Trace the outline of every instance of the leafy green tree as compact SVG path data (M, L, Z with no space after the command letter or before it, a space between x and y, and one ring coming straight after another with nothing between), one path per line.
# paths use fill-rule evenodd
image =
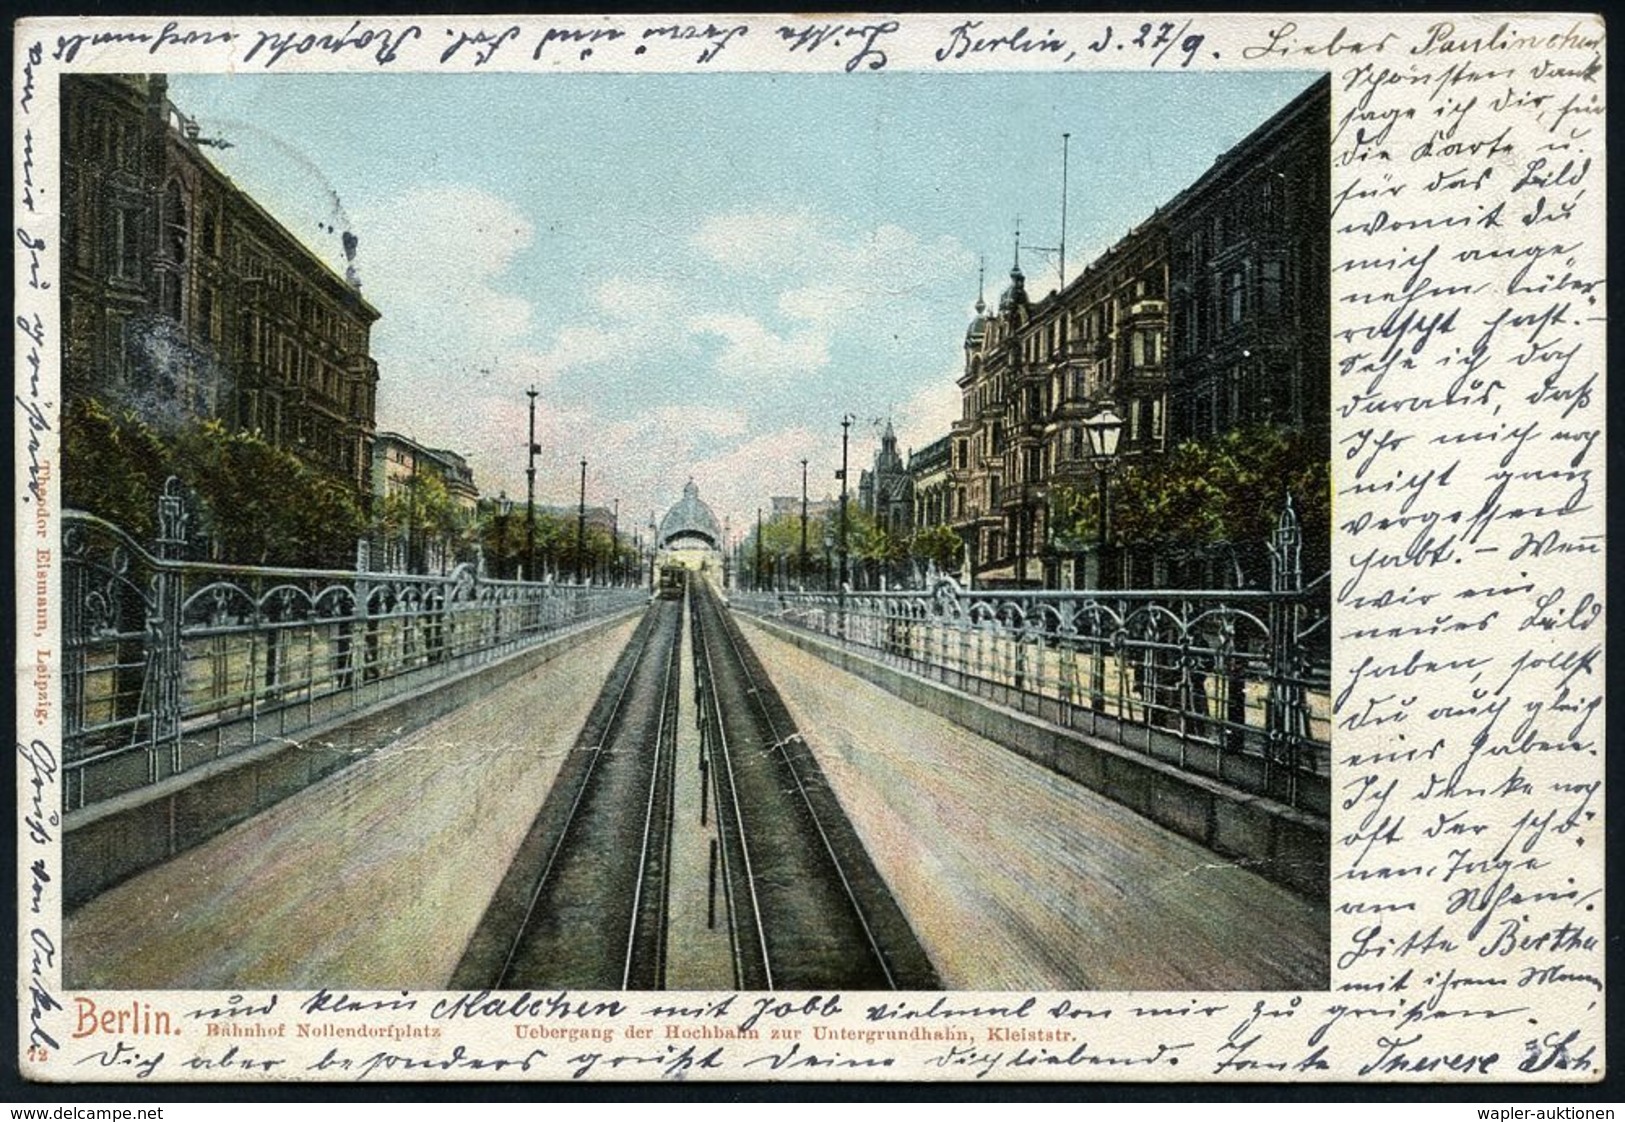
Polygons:
M130 411L113 409L95 398L76 398L66 403L59 421L62 441L62 500L65 506L90 512L120 527L142 543L150 542L156 531L156 503L165 480L175 469L169 448L156 431Z
M772 581L782 556L784 577L793 585L799 581L809 587L820 586L823 582L823 563L822 545L826 527L836 525L839 516L810 515L807 527L807 572L800 574L801 541L802 537L800 511L780 512L762 523L762 579L764 584ZM747 582L756 562L756 527L752 525L741 547L741 566ZM854 502L850 510L855 514L858 509Z
M854 504L849 509L848 541L850 554L858 563L865 587L878 587L881 575L895 579L900 563L906 559L908 540L906 536L890 532L869 514Z
M526 509L523 504L510 503L507 512L503 511L501 502L495 499L484 498L479 501L476 511L477 538L485 560L487 574L496 579L514 579L526 563L527 543Z
M285 566L347 566L353 563L355 543L365 529L365 518L352 490L343 481L312 468L292 452L271 443L258 433L234 432L213 420L180 429L172 445L172 458L181 477L202 500L204 527L215 558L234 563Z
M935 566L937 570L946 573L956 571L961 563L964 551L964 544L958 533L946 525L936 525L916 531L909 539L908 549L911 556L921 561Z
M1254 425L1202 441L1185 441L1162 458L1126 465L1110 477L1109 526L1112 543L1138 551L1158 551L1175 558L1219 557L1233 571L1236 584L1258 586L1268 579L1268 544L1288 495L1292 497L1305 536L1304 567L1310 573L1330 563L1328 542L1330 511L1329 464L1309 434L1269 425ZM1083 544L1099 540L1100 512L1097 488L1057 489L1050 502L1058 534Z
M150 543L156 531L156 502L166 479L174 475L195 498L192 539L204 542L211 557L233 563L292 566L345 566L353 562L355 543L365 524L353 490L342 480L314 469L288 450L274 446L256 433L232 432L216 420L185 424L165 433L130 411L115 409L93 398L69 401L62 416L64 503L110 520L143 543Z

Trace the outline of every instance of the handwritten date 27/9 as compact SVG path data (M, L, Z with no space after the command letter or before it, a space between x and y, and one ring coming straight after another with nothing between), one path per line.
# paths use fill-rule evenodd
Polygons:
M932 53L936 62L946 62L974 56L1035 55L1058 56L1062 62L1073 62L1081 53L1098 55L1110 52L1136 50L1139 59L1150 53L1148 66L1156 67L1176 46L1183 56L1175 55L1181 68L1189 67L1205 40L1204 34L1190 32L1191 20L1186 20L1182 26L1169 22L1139 24L1138 29L1121 29L1111 24L1106 25L1095 38L1079 46L1056 34L1053 28L1039 30L1031 26L990 26L987 20L967 20L951 27L946 42Z

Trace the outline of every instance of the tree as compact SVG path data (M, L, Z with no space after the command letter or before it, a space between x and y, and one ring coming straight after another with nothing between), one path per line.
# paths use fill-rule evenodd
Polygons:
M1142 554L1151 550L1178 559L1219 559L1237 585L1260 586L1269 572L1268 544L1288 495L1292 497L1305 537L1304 564L1312 571L1327 564L1330 509L1329 465L1313 437L1300 431L1260 424L1230 431L1208 440L1183 442L1163 458L1126 465L1110 478L1110 527L1112 542ZM1058 533L1081 543L1098 541L1100 512L1097 489L1060 489L1051 497Z
M86 511L115 524L141 542L150 542L156 531L156 504L165 479L175 471L170 450L158 433L131 411L113 409L95 398L77 398L65 403L60 420L62 443L62 501L66 506Z
M194 498L196 519L191 529L194 554L205 550L214 560L259 565L343 567L353 563L355 543L365 524L357 498L345 481L314 469L290 451L275 446L256 433L233 432L217 421L191 422L163 432L130 410L117 410L91 397L67 402L62 417L64 503L110 521L146 544L156 533L156 502L166 479L175 475Z
M485 561L487 573L495 579L516 579L521 567L527 565L527 535L526 508L521 504L509 503L505 513L499 500L487 498L479 500L475 515L476 533Z
M805 574L800 571L802 533L800 511L779 512L762 523L762 547L763 585L771 583L781 557L785 558L783 571L788 582L812 587L822 583L821 573L823 568L822 543L826 528L831 522L821 515L809 515L807 530L807 566ZM741 547L742 565L747 582L756 564L756 528L752 526Z
M271 443L258 433L233 432L214 420L180 429L171 448L177 472L199 497L203 507L202 527L217 559L234 563L285 566L347 567L354 562L355 545L366 523L353 491L341 480L313 469L292 452Z
M956 571L960 564L964 550L964 544L958 533L948 526L939 524L916 531L909 539L908 548L910 555L924 563L934 565L937 570L944 573Z
M893 573L897 564L905 558L907 550L907 538L890 532L860 507L852 503L848 513L848 542L850 555L859 562L859 570L866 578L858 586L878 587L880 575Z

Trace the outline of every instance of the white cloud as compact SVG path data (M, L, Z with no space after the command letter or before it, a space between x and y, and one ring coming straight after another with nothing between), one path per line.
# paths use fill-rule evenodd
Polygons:
M716 314L696 317L689 321L690 330L697 334L717 336L725 342L716 359L716 369L729 378L773 381L817 371L829 363L829 341L822 333L799 332L786 336L777 335L752 317L730 314Z
M532 244L533 223L512 203L470 186L438 185L413 189L353 216L359 233L358 262L366 298L385 313L375 330L375 352L382 362L416 360L428 363L478 364L530 332L532 306L524 297L502 289L501 281L516 255Z
M856 288L836 283L826 283L790 289L781 293L778 302L779 309L787 316L821 325L833 325L845 319L860 308L864 301L864 294Z
M624 276L614 276L598 285L593 294L594 303L607 315L625 323L644 323L657 322L673 315L680 304L681 294L675 286L658 280L636 279Z
M906 437L906 443L917 449L948 434L953 424L962 414L963 406L961 391L955 380L957 369L924 385L905 403L897 409L896 427L900 437Z
M763 273L792 268L804 263L804 255L829 239L825 222L807 210L788 212L739 212L707 218L692 237L694 246L716 263L742 272Z
M915 287L966 274L975 264L975 256L955 238L944 236L928 242L899 224L888 223L868 230L841 219L804 210L779 213L756 211L715 215L705 221L691 239L696 248L720 266L749 275L768 276L777 273L814 279L813 287L837 287L874 296L898 296Z

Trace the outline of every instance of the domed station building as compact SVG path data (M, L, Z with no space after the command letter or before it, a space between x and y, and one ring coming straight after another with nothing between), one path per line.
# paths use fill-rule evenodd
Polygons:
M698 487L691 478L684 487L682 498L670 508L659 524L657 540L660 564L680 564L692 570L704 573L720 585L722 577L724 534L722 526L712 510L699 496Z

